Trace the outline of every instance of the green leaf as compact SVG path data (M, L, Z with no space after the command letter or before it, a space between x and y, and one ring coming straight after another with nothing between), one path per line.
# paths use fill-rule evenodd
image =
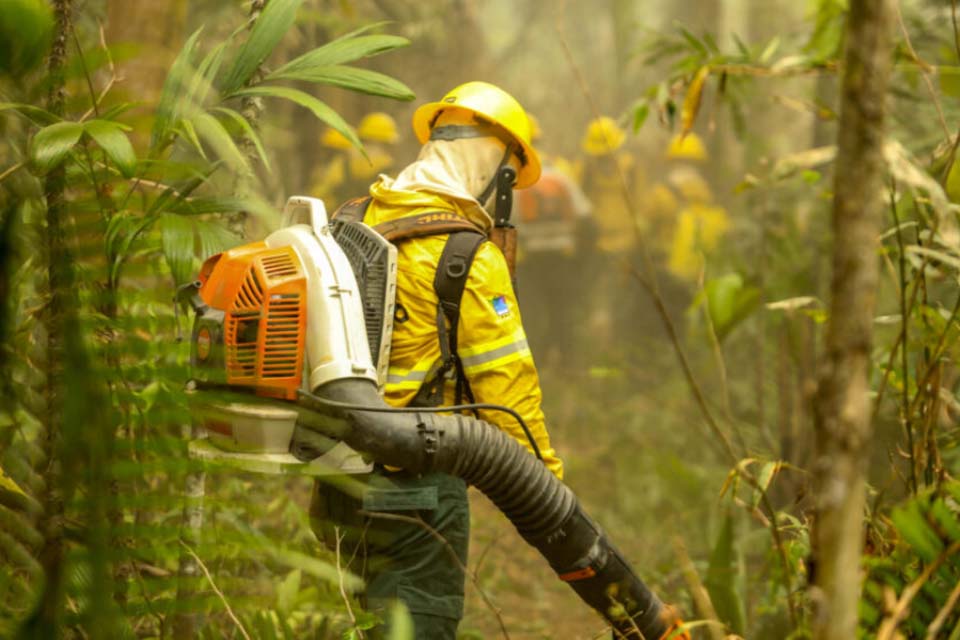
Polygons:
M706 577L704 581L712 602L721 621L728 625L730 629L739 635L743 635L745 626L745 610L744 603L737 586L738 576L734 529L734 518L732 513L728 511L724 518L718 538L712 551Z
M945 184L945 190L947 195L951 202L956 203L960 203L960 162L958 162L955 156L950 160L951 164Z
M236 246L240 243L241 239L224 226L222 222L202 220L195 220L197 238L200 244L199 251L199 258L203 260Z
M138 219L126 212L121 211L114 215L109 219L104 236L104 249L107 256L114 258L118 256L124 241L128 236L138 221Z
M268 553L272 559L287 566L300 569L306 573L321 579L333 585L339 584L342 575L344 588L349 593L356 593L363 589L364 583L361 578L344 570L338 571L337 567L314 557L294 550L274 547L269 547L263 550Z
M311 95L297 89L272 85L263 85L255 87L251 87L235 92L233 96L261 96L287 99L308 109L320 120L346 137L358 149L363 149L362 144L352 128L347 124L341 116L323 102Z
M930 514L935 522L939 525L941 531L945 533L951 541L956 541L960 540L960 521L958 521L958 513L950 509L942 498L937 498L930 507Z
M409 611L402 601L397 600L392 603L389 612L389 633L388 640L415 640L413 621Z
M155 119L151 137L150 149L152 153L165 143L179 114L184 95L188 77L192 69L192 59L202 27L190 36L178 54L171 67L166 79L157 105Z
M634 110L633 117L633 130L635 134L640 130L648 117L650 108L648 102L644 101Z
M706 45L702 42L687 29L682 26L678 27L681 34L691 47L703 57L708 57L708 51Z
M943 550L943 544L936 532L930 528L920 504L917 500L912 500L906 504L894 509L890 517L901 536L925 562L933 562Z
M136 393L137 397L143 402L143 411L149 411L154 405L161 388L159 381L154 380L140 391Z
M231 169L246 174L250 173L250 167L247 159L237 146L234 140L219 121L209 113L202 112L195 115L189 120L196 129L199 135Z
M34 123L42 126L52 124L61 120L59 117L41 108L29 104L15 103L0 103L0 111L12 110Z
M296 602L300 589L302 574L301 569L295 569L289 573L285 579L280 584L277 589L277 608L281 614L285 616L290 614Z
M260 159L267 171L271 171L270 163L260 137L244 116L236 111L225 107L215 107L213 112L222 114L239 127L244 136L253 143Z
M353 34L347 34L320 47L298 57L282 66L267 76L267 79L292 78L297 74L314 68L338 65L364 58L378 55L410 44L408 40L402 37L386 35L374 35L357 37Z
M760 294L758 288L746 286L739 274L733 273L712 279L705 284L703 292L694 303L702 303L704 296L706 297L708 312L718 339L722 340L730 331L753 311L759 303Z
M59 165L81 138L84 129L82 123L72 122L59 122L41 129L34 137L31 144L31 158L35 166L42 172L48 171Z
M334 86L366 94L408 101L414 99L415 95L411 89L401 82L378 72L345 66L335 66L312 67L293 72L288 72L279 77L286 79L298 80Z
M187 140L189 144L193 147L204 160L208 159L193 124L190 120L181 120L175 129L177 133Z
M783 465L782 461L769 461L762 466L757 478L757 488L755 488L751 501L751 505L755 508L758 506L764 494L768 489L773 479Z
M758 62L761 64L767 64L779 48L781 42L779 36L774 36L759 57Z
M221 88L224 94L230 94L246 84L266 58L270 55L285 34L294 23L297 11L303 0L271 0L266 5L254 24L249 37L241 47L234 63L227 75Z
M847 8L847 0L817 0L817 9L815 27L810 39L803 49L817 62L823 62L835 59L839 56L844 33Z
M37 67L43 62L51 43L55 22L51 4L38 0L17 2L6 0L0 3L0 71L14 78L18 78Z
M943 65L937 68L938 74L938 78L941 90L945 95L954 98L960 98L960 67Z
M134 150L126 134L123 130L125 127L119 123L102 120L90 120L83 124L85 131L104 151L117 167L123 176L129 178L133 176L135 172L137 160Z
M159 224L161 234L163 255L177 284L189 281L194 273L194 261L195 231L193 222L190 218L173 214L161 214Z
M27 495L14 480L6 475L1 465L0 467L0 490L6 491L24 496Z
M103 111L98 119L112 121L124 113L132 109L143 105L143 102L123 102L115 105Z

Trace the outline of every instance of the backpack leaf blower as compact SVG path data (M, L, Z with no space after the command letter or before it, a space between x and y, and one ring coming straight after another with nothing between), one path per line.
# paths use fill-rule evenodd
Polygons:
M457 476L481 490L510 519L522 537L546 558L554 570L581 598L611 624L617 636L658 640L676 626L674 615L641 580L599 526L585 512L573 492L512 437L488 423L464 414L439 415L428 408L392 408L379 395L388 362L396 271L396 251L361 222L329 223L321 200L297 197L287 202L287 218L306 208L310 214L308 223L292 224L269 235L265 240L231 249L205 261L197 281L182 289L180 297L195 309L191 356L196 420L205 427L213 444L224 449L326 459L331 473L368 472L367 459L415 472L440 471ZM224 402L224 390L242 398L241 402ZM310 447L297 449L299 441L310 441Z

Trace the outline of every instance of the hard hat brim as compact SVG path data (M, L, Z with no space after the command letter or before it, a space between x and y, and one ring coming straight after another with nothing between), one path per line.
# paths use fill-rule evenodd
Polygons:
M431 125L436 115L445 109L456 108L468 111L488 120L489 117L462 104L452 104L441 102L434 102L422 105L415 111L412 122L415 135L421 144L425 144L429 140ZM526 161L521 167L518 173L516 187L520 189L528 187L537 182L541 173L541 165L538 153L514 131L507 127L498 123L521 147Z

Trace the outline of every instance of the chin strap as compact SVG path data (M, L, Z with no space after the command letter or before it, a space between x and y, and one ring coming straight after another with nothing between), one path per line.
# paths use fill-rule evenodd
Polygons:
M493 176L482 192L477 198L482 207L487 202L495 189L497 190L497 207L499 207L499 202L504 193L509 193L505 196L509 200L508 205L512 205L512 189L516 177L516 173L508 163L509 159L515 150L515 145L511 143L507 143L504 153ZM508 170L513 177L508 184L504 184L505 180L504 175ZM509 208L508 210L507 219L509 219Z

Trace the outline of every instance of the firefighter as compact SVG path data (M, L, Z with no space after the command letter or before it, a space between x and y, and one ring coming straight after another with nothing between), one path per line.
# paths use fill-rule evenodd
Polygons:
M543 162L540 180L530 188L519 191L514 201L514 217L519 233L518 281L526 325L534 353L548 363L571 364L577 338L575 328L580 325L587 278L583 265L591 261L594 241L594 234L590 203L580 188L568 173L558 168L561 162L541 154ZM532 138L535 143L542 138L538 121L531 115Z
M612 117L602 116L589 122L581 140L581 149L584 155L582 184L584 191L592 206L596 235L597 260L591 270L596 286L590 325L601 350L609 354L626 354L627 348L656 324L648 305L641 305L642 297L631 281L625 264L630 263L639 269L639 234L643 232L643 219L631 208L637 195L642 192L646 181L644 171L634 154L625 147L627 134Z
M670 246L666 247L666 266L668 271L679 280L695 285L705 265L705 260L717 247L729 228L730 222L726 210L715 202L711 189L700 171L700 166L708 160L707 150L699 136L691 132L684 136L678 135L672 138L665 153L669 166L665 185L672 195L663 194L661 204L674 212L672 223L667 225ZM653 198L651 203L655 206L657 199Z
M382 112L371 112L364 116L357 127L357 135L363 143L365 155L351 144L347 138L333 128L325 129L320 140L322 147L329 151L328 156L316 166L312 176L311 195L322 199L331 210L346 199L364 191L379 173L389 171L394 165L393 148L398 144L399 136L395 121L389 114Z
M393 406L449 405L463 398L509 406L523 417L547 467L560 478L564 469L550 442L541 408L541 390L504 254L491 241L480 242L473 257L456 263L467 269L459 306L459 321L450 323L438 310L438 295L432 285L448 243L457 234L437 233L398 241L397 307L385 400ZM352 497L325 483L316 483L311 508L315 532L332 545L335 526L349 534L341 548L341 558L356 558L348 569L366 576L368 605L377 612L393 598L403 601L413 617L416 638L453 639L463 611L464 579L469 533L469 513L465 482L439 472L419 476L397 469L379 467L361 479L365 488L361 498ZM441 101L422 105L413 116L413 129L422 146L418 158L392 178L383 174L369 189L370 198L347 203L350 211L371 226L390 221L400 224L426 212L455 222L482 239L492 230L494 205L504 187L497 177L510 175L502 169L513 167L517 190L535 185L541 173L539 156L531 145L530 124L522 106L506 92L488 83L470 82L451 90ZM516 421L502 413L481 410L478 415L534 449ZM406 517L392 520L366 515L379 510ZM452 347L456 366L446 369Z

